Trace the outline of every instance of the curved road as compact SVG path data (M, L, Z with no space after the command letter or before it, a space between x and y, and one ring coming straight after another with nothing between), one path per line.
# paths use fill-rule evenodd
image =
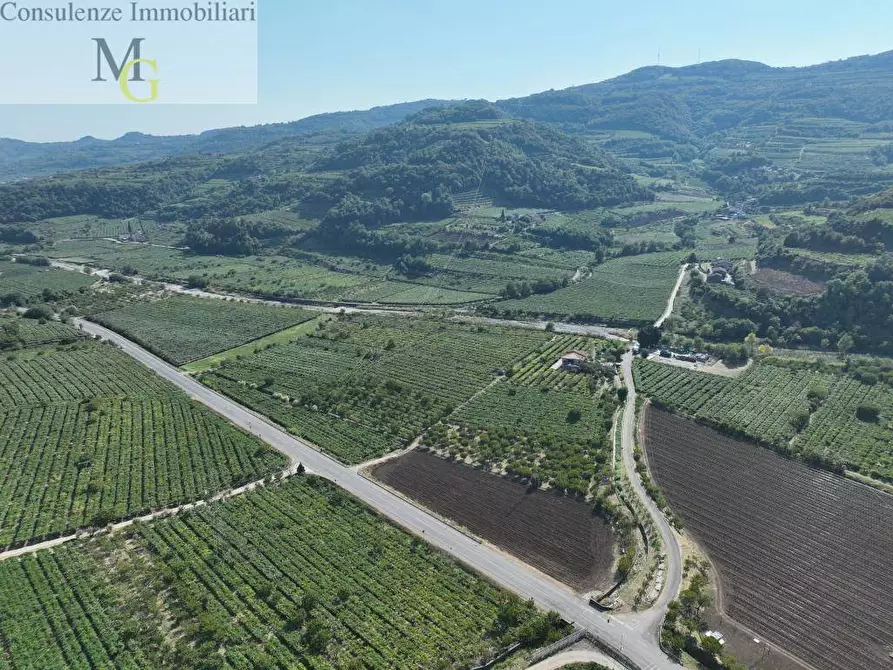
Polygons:
M669 602L675 598L679 591L682 583L682 554L680 545L673 529L665 516L647 493L635 468L634 452L636 425L636 392L632 370L633 354L628 351L624 356L622 363L623 376L628 392L626 407L621 428L621 444L623 467L636 494L646 507L661 538L666 558L664 584L658 600L646 611L624 620L657 645L661 624Z
M255 435L316 474L332 481L401 526L449 554L503 587L525 598L531 598L540 606L557 612L568 621L591 632L604 644L624 654L638 670L678 670L678 666L668 659L655 643L650 623L653 616L622 621L596 611L581 597L555 581L486 544L481 544L412 504L315 449L310 444L287 433L260 416L205 386L120 335L88 321L76 320L84 331L115 343L126 353L234 424Z

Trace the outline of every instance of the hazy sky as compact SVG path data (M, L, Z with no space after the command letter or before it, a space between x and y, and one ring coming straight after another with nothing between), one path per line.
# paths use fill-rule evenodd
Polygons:
M190 133L216 127L292 120L320 112L355 109L424 98L485 98L493 100L606 79L657 61L659 48L663 65L686 65L702 60L737 58L762 61L771 65L803 65L893 49L893 4L871 0L751 0L733 3L726 0L639 0L623 2L595 0L258 0L260 23L259 105L255 106L0 106L0 136L42 141L75 139L86 134L109 139L133 130L156 134ZM221 82L226 78L226 67L219 67Z

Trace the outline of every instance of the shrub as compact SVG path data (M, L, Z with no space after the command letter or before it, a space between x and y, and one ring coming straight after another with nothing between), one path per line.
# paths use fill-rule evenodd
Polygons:
M875 423L879 420L881 411L879 407L870 403L864 403L859 405L856 414L859 419L865 422Z

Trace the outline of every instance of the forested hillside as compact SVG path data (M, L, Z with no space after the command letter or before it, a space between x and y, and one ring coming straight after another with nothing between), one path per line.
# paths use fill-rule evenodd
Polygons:
M645 131L672 140L697 142L715 134L744 126L778 122L790 118L834 118L890 126L893 105L893 83L888 76L893 60L892 51L880 55L859 57L802 68L775 68L756 62L729 60L677 68L655 66L642 68L608 81L557 91L550 91L527 97L501 101L498 106L514 115L545 121L573 124L593 129L625 129Z
M287 137L302 137L317 142L362 132L401 121L410 115L431 106L451 103L429 99L374 108L366 111L335 112L311 116L297 121L249 127L237 127L209 130L197 135L165 136L154 136L136 132L128 133L114 140L103 140L86 136L74 142L38 143L0 138L0 182L111 165L143 162L166 157L202 153L230 153L250 151Z
M890 134L893 130L893 85L888 75L893 63L893 52L798 68L775 68L756 62L729 60L677 68L649 66L606 81L500 101L491 108L496 114L557 125L573 132L606 134L607 147L638 157L665 156L688 160L715 149L756 152L770 159L784 159L802 168L819 167L828 153L842 155L839 162L847 170L889 165L892 155ZM376 108L367 111L324 114L289 123L211 130L195 136L155 137L133 132L110 142L87 137L75 142L40 144L0 139L0 181L121 163L130 163L201 152L228 153L252 151L285 138L306 138L323 143L396 123L429 107L462 105L456 101L425 100ZM852 147L828 147L828 140L869 140L863 152L854 152ZM806 158L800 151L805 145L814 147L815 156ZM458 115L441 119L456 122Z

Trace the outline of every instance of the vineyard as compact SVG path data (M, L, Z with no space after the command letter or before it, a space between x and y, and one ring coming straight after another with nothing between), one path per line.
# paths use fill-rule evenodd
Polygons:
M650 409L646 415L646 442L648 457L656 482L666 494L673 509L707 551L721 578L723 608L729 616L820 670L889 667L893 633L893 604L889 598L893 568L893 497L832 474L807 467L750 444L722 436L715 431L666 412Z
M661 254L654 254L662 258L650 260L648 255L611 260L595 268L590 278L548 294L536 295L518 300L510 300L499 303L500 308L529 314L560 318L568 318L579 321L596 321L614 324L634 325L652 322L663 313L679 273L679 267L667 264Z
M0 260L0 296L18 296L21 301L30 301L36 298L53 299L58 296L75 292L80 288L88 287L95 283L98 279L89 276L48 267L39 267L22 263Z
M467 667L518 640L531 645L551 641L565 632L557 621L503 593L390 524L330 484L313 479L299 478L179 517L137 527L128 537L114 537L0 564L0 667L154 667L207 668L211 658L218 668L304 668L308 670Z
M486 328L399 317L341 316L337 322L322 324L317 331L285 345L277 345L237 361L227 361L212 374L203 376L204 382L262 413L346 462L361 462L409 444L414 438L494 380L494 371L507 368L549 338L547 334L527 331Z
M775 448L833 468L842 467L882 480L893 481L893 456L889 436L889 421L893 414L893 391L886 385L866 385L844 374L792 368L767 361L756 365L736 379L696 372L656 362L638 360L635 367L636 384L642 393L652 397L661 404L712 424L728 432L758 440ZM877 419L860 418L860 407L875 407L880 411Z
M610 582L613 560L613 533L609 524L593 513L591 506L578 501L544 492L532 492L523 485L426 453L413 452L374 467L373 476L500 547L553 577L581 591L593 590Z
M0 495L0 548L53 537L87 526L95 526L196 499L262 477L284 466L284 458L189 400L111 346L87 343L52 351L24 350L0 362L0 467L3 473Z
M132 304L123 308L101 314L97 320L103 325L118 332L175 365L182 365L246 343L309 320L315 317L315 313L288 307L273 307L256 304L217 300L209 300L180 296L171 296L159 300Z
M68 325L53 321L42 322L35 320L21 318L9 315L0 315L0 348L4 348L3 342L8 343L5 348L11 348L15 346L30 348L51 344L66 343L72 343L86 335Z
M197 255L175 249L142 245L124 245L102 240L88 241L58 242L48 253L57 258L75 258L83 260L94 266L119 271L131 269L148 279L184 283L192 276L202 276L212 290L243 292L268 297L283 297L327 300L336 298L346 290L369 283L371 278L339 272L294 259L276 256L233 258Z
M597 360L618 361L622 347L606 340L599 340L584 336L570 335L557 335L548 342L514 366L512 378L514 382L534 388L544 388L555 391L589 391L589 376L567 372L556 365L564 354L573 350L584 350L591 358Z

